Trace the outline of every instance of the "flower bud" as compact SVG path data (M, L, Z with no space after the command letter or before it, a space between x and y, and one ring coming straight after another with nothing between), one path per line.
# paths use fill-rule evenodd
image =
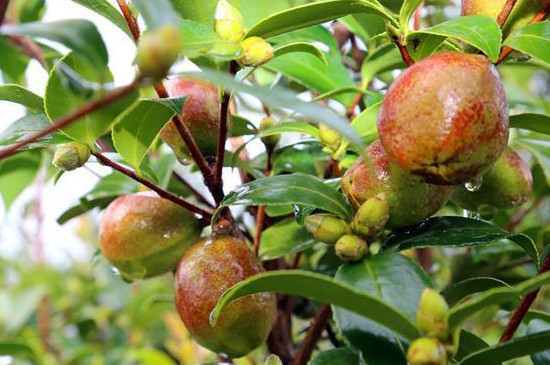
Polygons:
M259 37L249 37L241 42L242 52L239 58L240 63L246 66L250 66L254 67L259 66L267 62L273 58L274 52L273 47L263 39Z
M268 147L272 149L276 146L280 139L280 134L275 134L277 135L271 135L263 137L261 137L261 141ZM277 121L276 120L270 117L266 117L260 122L259 131L263 131L271 128L277 125Z
M272 354L271 356L270 354L266 360L264 365L283 365L282 361L281 360L278 356Z
M426 288L423 292L421 297L417 314L417 323L420 329L426 336L435 337L444 340L448 338L448 335L446 319L449 308L444 298L438 293L432 289Z
M437 339L427 338L420 338L412 342L407 353L407 360L410 365L447 365L447 355L444 347Z
M237 8L233 6L226 0L220 0L217 5L215 12L215 29L217 33L222 39L232 41L240 41L244 35L244 28L242 15Z
M382 230L389 218L389 206L385 194L381 193L369 199L359 207L352 224L353 231L364 236L373 236Z
M359 236L347 234L343 236L336 242L335 247L336 255L342 260L346 262L354 262L362 260L365 257L367 249L366 241Z
M91 153L90 148L86 145L75 142L71 142L58 146L54 154L54 157L52 163L55 166L65 171L71 171L76 169L84 165L87 161Z
M182 48L182 40L177 28L168 24L145 34L140 40L137 51L136 62L143 76L159 79L163 78L168 72L173 63L176 61Z
M305 218L304 223L305 228L311 233L313 237L319 241L329 244L334 244L344 235L350 233L350 228L348 223L334 216L326 214L314 214Z
M328 150L329 153L332 153L338 150L342 142L342 136L337 132L323 124L319 124L320 139L323 144Z

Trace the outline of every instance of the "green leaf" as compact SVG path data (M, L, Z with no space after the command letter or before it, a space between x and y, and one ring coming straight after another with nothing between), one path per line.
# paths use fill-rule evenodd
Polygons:
M368 57L363 63L361 68L361 72L364 84L368 84L377 75L382 72L399 68L403 68L406 66L396 46L392 44L387 44L378 48L373 52Z
M363 141L367 144L369 144L375 140L378 136L378 131L377 126L378 114L382 103L377 103L367 108L363 111L352 121L351 126L356 130Z
M32 183L35 178L41 164L42 156L40 151L25 151L17 154L9 158L0 161L0 194L4 203L5 209L8 210L13 202L19 195L23 191Z
M213 30L214 26L214 15L218 0L170 0L173 6L184 19L188 19L206 26ZM240 0L228 0L232 5L238 8L240 7ZM263 5L255 3L254 6L258 6ZM149 2L149 0L145 0L144 2Z
M112 134L113 142L118 153L137 171L145 155L160 131L166 124L175 115L175 111L169 106L156 100L139 100L116 119Z
M510 127L528 130L539 133L550 135L550 117L546 115L542 114L524 113L525 114L514 115L510 117Z
M328 62L324 53L317 47L310 43L306 42L296 42L288 44L275 48L274 53L274 57L278 57L285 54L298 52L301 53L307 53L312 55L316 57L326 66L328 66Z
M480 350L471 354L458 363L458 365L469 365L490 364L512 360L524 356L550 349L550 329L548 331L537 333L514 339L510 341L491 347Z
M339 348L335 349L331 349L320 353L310 361L309 365L359 365L360 361L358 355L353 352L349 349L345 348Z
M124 18L120 12L111 4L106 0L70 0L89 9L105 18L111 22L124 32L133 40L132 34Z
M534 320L530 321L527 330L527 334L531 335L539 333L546 331L550 331L550 322L538 319ZM549 351L539 352L540 353L531 354L531 358L534 365L546 365L550 364L550 348Z
M231 60L236 58L241 50L239 43L221 39L214 29L190 20L179 20L178 25L183 42L183 54L192 60L202 56L208 57L213 56L219 61L224 60Z
M459 347L454 357L454 358L459 361L471 354L478 351L490 347L485 341L474 334L464 330L460 332Z
M490 277L476 277L474 278L466 279L451 285L441 292L442 295L445 299L449 306L453 306L460 302L471 295L499 287L510 287L507 283L501 280Z
M547 184L550 185L550 141L539 140L526 138L517 138L513 140L513 146L524 148L530 152L535 160L540 166L543 172L546 179Z
M399 232L392 235L385 241L383 249L386 250L399 251L413 248L432 247L466 247L486 244L500 240L505 239L512 241L522 248L537 264L539 261L539 255L535 244L528 236L516 233L510 233L495 225L484 221L460 217L436 217L428 219L419 225L404 232Z
M305 134L311 136L315 138L319 138L319 129L307 123L299 122L287 122L285 123L281 123L271 128L261 131L258 135L258 137L264 137L272 135L287 133L296 133Z
M261 241L259 255L263 260L268 260L278 258L290 254L302 251L311 246L315 241L305 228L301 226L293 219L288 219L277 223L263 231L261 238Z
M456 331L463 322L477 312L486 308L491 305L499 304L515 300L519 297L536 290L545 285L550 284L550 272L537 276L512 287L504 287L492 289L479 296L464 303L457 305L450 309L447 320L450 330Z
M281 34L323 23L351 14L358 13L372 13L381 15L387 18L392 18L391 14L375 0L329 0L290 8L263 19L257 23L247 32L246 37L257 36L264 38L272 37Z
M7 37L0 37L0 53L3 57L0 57L0 69L4 82L8 83L24 84L25 72L29 63L29 57L21 53L21 51L12 44Z
M399 17L401 27L407 34L409 27L409 21L411 17L415 11L420 5L424 0L405 0L400 10Z
M506 39L504 45L538 59L549 65L550 63L550 22L536 22L538 23L529 24L521 28L515 33Z
M148 30L152 30L161 26L170 24L173 25L177 25L180 20L172 4L169 0L133 0L132 2L135 6L147 25Z
M262 178L243 185L237 188L231 192L225 197L217 211L218 212L227 206L234 205L283 205L294 204L306 206L311 206L337 215L348 220L353 217L351 207L346 201L341 193L327 185L315 177L301 173L277 176Z
M15 84L0 85L0 100L4 100L16 103L32 109L38 112L44 112L44 102L43 98L35 94L22 86Z
M38 132L49 126L50 124L49 120L45 114L28 114L14 122L0 134L0 146L12 144L20 140ZM33 143L27 145L22 149L31 149L71 142L70 138L60 133L53 133L44 137Z
M28 345L23 342L7 341L2 341L0 344L0 355L7 356L12 356L17 359L29 359L35 361L36 354L35 353L31 346Z
M411 38L418 34L429 34L444 37L453 37L465 42L481 50L494 62L498 59L500 51L502 34L499 26L493 18L477 15L465 16L452 19L432 27L411 33Z
M99 89L95 92L92 88L91 93L87 90L83 93L75 87L71 87L61 70L68 68L82 78L89 84L97 83L101 85L113 79L107 68L103 68L100 73L75 53L70 53L59 61L53 69L47 84L45 102L47 113L50 120L54 121L76 110L92 100L103 96L111 90ZM103 108L97 110L77 120L61 130L73 139L86 144L92 145L98 137L108 132L117 117L137 99L139 92L135 91Z
M383 254L367 258L360 263L342 265L335 275L335 279L374 297L395 309L413 323L416 323L416 314L422 293L426 287L432 287L432 283L428 277L418 265L407 258L397 254ZM369 365L406 365L406 360L402 349L407 347L407 341L394 333L374 322L372 318L368 319L340 308L334 308L334 318L341 333L350 345L362 353L362 358L368 359Z
M211 314L211 318L214 323L225 307L233 301L247 295L262 292L273 292L304 297L316 300L349 310L379 323L405 338L411 340L419 337L419 332L415 325L398 311L376 297L343 283L339 282L328 276L300 270L283 270L255 275L233 286L222 295Z
M0 30L0 34L29 36L35 38L41 38L60 43L82 56L83 59L87 61L90 66L101 69L105 68L108 62L108 55L106 47L101 36L96 27L91 21L71 19L72 20L63 20L46 23L37 22L14 25L4 25Z

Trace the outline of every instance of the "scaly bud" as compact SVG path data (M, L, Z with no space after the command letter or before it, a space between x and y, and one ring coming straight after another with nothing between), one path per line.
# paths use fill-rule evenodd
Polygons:
M52 163L55 166L65 171L71 171L76 169L84 165L87 161L91 153L90 148L86 145L75 142L71 142L58 146L54 154L54 157Z
M352 224L353 231L364 236L373 236L382 230L389 218L389 206L385 194L381 193L369 199L359 207Z
M261 137L261 141L268 147L272 149L276 146L280 139L280 134L275 134L277 135L271 135L263 137ZM277 121L271 117L267 117L263 119L262 120L259 127L259 131L263 131L273 127L277 125Z
M366 241L359 236L353 235L348 234L343 236L336 242L335 247L336 255L342 260L346 262L354 262L362 260L365 257L367 248Z
M438 293L432 289L426 288L423 292L421 297L417 314L417 323L420 329L426 336L435 337L444 340L448 338L446 319L449 307L444 298Z
M319 124L320 139L323 144L328 150L329 153L332 153L338 150L338 149L342 143L342 136L337 132L323 124Z
M304 223L305 228L313 235L313 237L319 241L329 244L334 244L344 235L350 233L350 228L348 223L334 216L325 214L314 214L305 218Z
M182 40L177 28L168 24L145 34L140 40L137 51L136 62L142 75L146 77L151 77L157 79L163 78L168 72L173 63L176 61L182 48Z
M263 39L259 37L249 37L241 42L242 52L239 58L239 62L244 65L254 67L259 66L267 62L273 58L274 51L272 46Z
M444 347L437 339L427 338L420 338L412 342L407 353L407 360L410 365L447 365L447 355Z
M217 5L215 12L215 30L222 39L232 41L240 41L244 35L244 28L242 15L237 8L233 6L226 0L220 0Z
M278 356L271 354L273 355L268 356L268 357L266 360L264 365L283 365L282 361L281 360Z

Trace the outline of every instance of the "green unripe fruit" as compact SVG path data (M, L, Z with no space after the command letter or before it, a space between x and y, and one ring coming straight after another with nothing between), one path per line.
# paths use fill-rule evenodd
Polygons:
M383 229L389 218L389 206L385 194L381 193L369 199L360 206L354 218L352 226L354 232L366 236L374 236Z
M342 136L337 132L323 124L319 124L319 133L320 139L323 144L328 150L333 152L338 150L341 145L342 141Z
M437 339L427 338L420 338L412 342L407 353L407 360L410 365L447 365L447 357L445 348Z
M260 66L269 61L273 58L274 52L273 47L262 38L256 36L247 38L241 42L242 52L239 58L239 62L245 66L255 67Z
M417 314L417 323L420 329L426 336L438 338L442 340L447 339L449 335L448 333L446 319L449 309L449 307L444 298L438 293L432 289L426 288L423 292L421 297Z
M52 164L62 170L67 171L71 171L76 169L84 165L88 160L90 156L91 152L90 148L86 145L75 142L70 142L65 144L58 146L54 154Z
M276 302L274 293L259 293L247 296L231 303L223 310L216 324L212 326L210 322L211 313L223 293L233 285L264 271L263 267L243 241L229 236L217 236L197 243L183 256L175 277L175 303L183 323L198 343L216 353L223 353L233 358L244 356L266 341L276 317Z
M242 39L244 35L244 25L242 16L238 9L233 6L226 0L220 0L217 5L215 12L215 30L222 39L233 41L238 41Z
M173 26L169 25L157 28L150 32L144 34L140 39L137 50L136 63L140 71L142 76L160 79L166 76L170 68L178 58L183 45L178 29Z
M508 147L497 161L483 176L480 187L474 191L470 191L464 186L457 187L451 198L453 202L468 210L476 211L483 206L490 206L501 209L508 209L517 207L523 204L529 200L532 192L533 180L531 171L527 165L515 151Z
M271 354L273 355L269 355L264 364L265 365L283 365L282 361L281 360L278 356Z
M418 62L405 70L393 83L389 89L380 109L378 124L380 139L389 156L402 168L411 173L422 177L427 182L443 185L453 185L467 182L487 170L500 156L507 144L509 132L508 107L504 87L494 66L485 56L455 52L445 52L433 55Z
M334 216L326 214L314 214L305 218L304 223L305 228L309 231L316 240L329 244L335 244L342 236L351 232L350 227L348 223Z
M174 270L185 251L198 239L200 232L198 221L192 213L152 192L143 192L120 197L113 201L106 209L101 220L99 230L100 249L105 258L119 271L122 278L127 281L131 281L156 276Z
M359 158L345 174L342 180L342 190L352 205L358 209L369 199L383 193L386 199L389 209L389 217L385 227L389 229L401 228L418 224L435 213L446 204L452 191L452 187L426 184L418 177L410 174L397 165L388 155L378 139L365 150L364 158Z
M366 255L367 249L367 245L365 240L359 236L353 235L348 234L343 236L336 242L335 247L335 251L337 256L342 260L346 262L356 262L362 260Z
M280 135L278 134L274 134L276 135L271 135L263 137L261 137L261 141L269 148L273 149L276 146L280 139ZM261 132L276 126L278 124L276 120L271 117L266 117L260 122L259 131Z

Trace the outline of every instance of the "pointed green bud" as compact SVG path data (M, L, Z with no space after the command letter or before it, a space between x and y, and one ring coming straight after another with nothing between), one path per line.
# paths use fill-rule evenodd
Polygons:
M412 342L407 353L407 360L409 365L447 365L447 357L445 348L437 339L427 338L420 338Z
M304 223L305 228L313 235L313 237L319 241L329 244L334 244L344 235L350 233L350 228L348 223L334 216L325 214L314 214L305 218Z
M346 262L356 262L362 260L366 256L367 246L366 241L359 236L353 235L348 234L343 236L336 242L335 247L336 255L342 260Z
M337 151L342 143L342 136L337 132L323 124L319 124L320 139L324 146L327 147L330 153Z
M138 45L136 59L136 63L141 73L145 77L160 79L166 76L170 68L177 60L183 45L180 33L176 27L171 25L167 25L158 28L144 34Z
M217 33L222 39L232 41L240 41L244 35L244 25L242 16L238 9L230 4L227 0L220 0L217 5L215 12L215 29Z
M271 354L273 355L268 356L268 357L266 360L264 365L283 365L282 361L281 360L278 356Z
M444 340L449 337L446 320L449 309L449 307L444 298L437 292L427 287L423 292L421 297L417 314L417 323L420 329L426 336L435 337Z
M71 142L58 146L54 154L54 157L52 163L55 166L65 171L71 171L76 169L84 165L88 160L91 153L90 148L86 145L75 142Z
M263 137L261 137L261 141L267 146L272 149L276 146L280 139L280 134L275 134L277 135L271 135ZM271 128L277 125L277 121L271 117L267 117L263 119L262 120L259 127L259 131L263 131Z
M267 42L263 39L259 37L249 37L241 42L242 52L239 58L239 62L244 65L254 67L259 66L267 62L273 58L274 52L273 47Z
M389 206L385 194L381 193L369 199L360 206L354 218L352 225L353 230L355 233L369 237L375 235L382 230L389 218Z

